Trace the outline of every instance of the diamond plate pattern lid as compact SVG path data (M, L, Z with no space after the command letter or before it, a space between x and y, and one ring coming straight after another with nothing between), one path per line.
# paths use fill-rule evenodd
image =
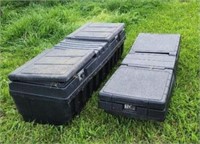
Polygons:
M124 29L124 24L122 23L89 23L81 27L77 30L66 37L73 39L91 40L104 41L111 41L118 33Z
M68 80L78 72L94 55L95 54L93 50L89 50L71 49L50 49L45 51L20 67L10 74L9 77L10 80L31 81L44 81L49 82L47 81L56 82L65 82Z

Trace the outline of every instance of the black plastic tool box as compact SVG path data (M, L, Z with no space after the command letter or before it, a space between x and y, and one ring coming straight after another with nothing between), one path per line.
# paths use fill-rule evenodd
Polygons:
M180 35L176 34L155 34L141 33L137 38L128 55L126 56L118 70L116 71L105 85L100 92L99 97L99 107L103 109L107 112L116 115L122 115L133 118L150 119L161 121L164 121L166 113L168 108L168 104L171 96L172 89L175 79L175 74L176 70L179 51Z
M76 31L68 36L62 41L51 49L46 50L22 66L17 69L9 75L10 83L9 85L10 93L14 100L19 112L21 113L25 121L33 121L41 123L62 124L67 122L72 119L73 116L79 113L92 93L94 89L97 89L100 83L121 56L123 48L124 38L125 40L124 24L120 23L89 23L80 28Z

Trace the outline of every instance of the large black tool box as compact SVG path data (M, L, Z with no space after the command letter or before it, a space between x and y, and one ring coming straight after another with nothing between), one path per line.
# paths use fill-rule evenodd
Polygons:
M125 39L124 24L120 23L89 23L80 28L76 31L68 36L62 41L51 49L46 50L22 66L17 69L8 76L11 81L10 86L10 93L14 100L19 112L21 113L25 121L33 121L41 123L62 124L71 120L74 115L79 113L94 90L97 89L100 83L105 77L120 57L122 53L124 40Z
M133 118L150 119L161 121L164 121L166 113L168 108L168 104L171 96L172 89L175 79L175 74L176 70L179 51L180 35L176 34L151 34L141 33L137 38L128 55L126 56L121 65L108 81L100 92L99 97L99 107L103 109L107 112L116 115L122 115Z

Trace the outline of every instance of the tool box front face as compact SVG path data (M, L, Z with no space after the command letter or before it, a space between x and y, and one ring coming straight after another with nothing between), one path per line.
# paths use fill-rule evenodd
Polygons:
M126 56L118 70L116 71L100 92L99 101L99 106L109 113L116 115L122 115L135 118L150 119L161 121L163 121L165 118L172 89L175 79L175 72L177 63L180 35L171 35L147 34L141 33L138 37L131 50L127 56Z
M25 121L33 121L41 123L62 124L68 122L74 115L79 113L92 93L93 90L98 87L101 81L118 60L120 58L123 47L123 43L125 38L124 25L122 24L108 24L108 29L106 23L100 24L93 23L83 26L87 32L87 34L82 35L82 27L76 31L76 38L73 33L58 44L53 48L45 51L10 74L9 78L11 81L10 86L10 93L14 100L19 111L22 115ZM109 31L109 35L103 38L98 36L96 39L89 39L96 33L93 31L91 32L90 28L87 28L87 25L93 26L94 27L103 33L103 29ZM103 71L103 75L99 73ZM79 39L79 34L81 35Z

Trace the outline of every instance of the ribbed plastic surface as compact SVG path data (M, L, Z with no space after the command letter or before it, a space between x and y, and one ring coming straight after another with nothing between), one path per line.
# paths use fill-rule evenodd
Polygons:
M80 40L68 39L64 39L64 40L60 42L60 43L55 46L55 48L64 49L80 49L91 50L95 50L95 53L99 53L104 50L104 49L108 47L107 44L107 42L95 41L90 41Z
M88 23L77 30L68 36L68 38L74 39L91 40L109 41L111 41L119 32L123 30L124 26L124 24L122 23Z
M92 41L78 40L69 39L65 39L59 43L59 44L57 45L62 46L66 48L70 48L81 49L93 49L98 50L105 46L106 46L107 42L96 41Z
M51 49L45 51L21 67L20 67L9 75L10 80L17 80L24 81L22 80L35 81L50 81L61 82L65 82L71 78L73 76L93 57L95 53L91 50L65 49Z

